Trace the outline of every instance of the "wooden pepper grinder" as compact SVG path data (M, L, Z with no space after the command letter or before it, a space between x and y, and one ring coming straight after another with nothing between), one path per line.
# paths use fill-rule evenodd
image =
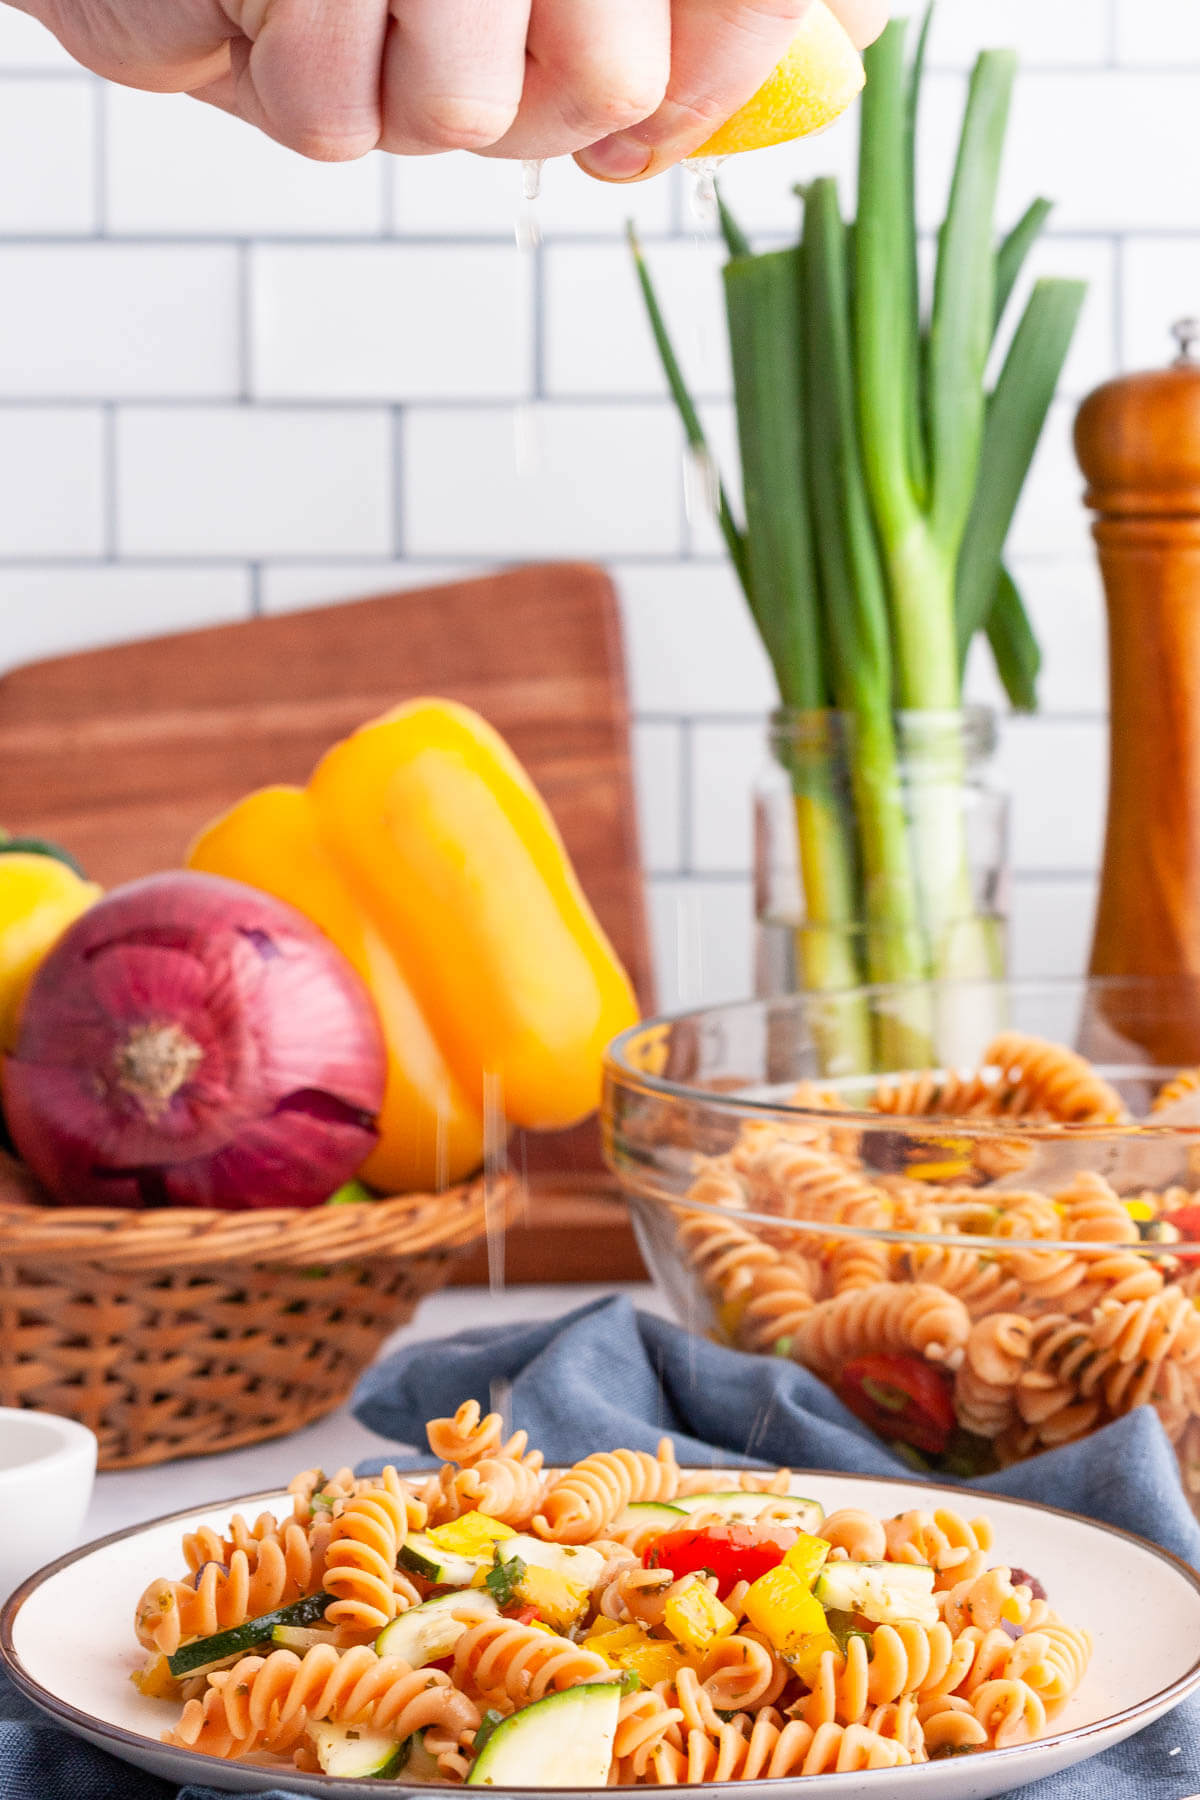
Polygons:
M1079 410L1075 433L1076 452L1088 484L1086 503L1098 513L1094 528L1106 593L1109 629L1111 740L1107 834L1091 964L1093 975L1150 975L1172 977L1185 989L1200 976L1200 366L1191 353L1200 339L1200 321L1188 319L1173 327L1181 350L1172 367L1110 381L1090 395Z

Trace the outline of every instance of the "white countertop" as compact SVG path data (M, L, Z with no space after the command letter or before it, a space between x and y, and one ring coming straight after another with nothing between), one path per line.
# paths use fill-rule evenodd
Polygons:
M299 1432L248 1448L131 1471L99 1475L80 1541L84 1542L187 1507L285 1485L294 1473L314 1465L330 1470L399 1448L358 1423L347 1409L341 1409ZM668 1313L666 1302L650 1285L515 1287L494 1295L485 1288L444 1289L422 1303L413 1322L392 1336L380 1354L404 1344L448 1335L465 1329L556 1317L612 1292L628 1294L642 1310Z

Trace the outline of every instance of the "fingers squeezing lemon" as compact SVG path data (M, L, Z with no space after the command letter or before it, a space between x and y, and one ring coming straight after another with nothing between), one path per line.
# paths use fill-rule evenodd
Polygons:
M756 94L691 155L695 157L719 157L778 144L820 131L839 117L849 106L865 84L863 63L849 35L822 0L814 0L789 50Z

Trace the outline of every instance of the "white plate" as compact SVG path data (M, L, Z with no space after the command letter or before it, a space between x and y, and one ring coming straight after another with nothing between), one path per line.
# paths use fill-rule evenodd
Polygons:
M870 1774L866 1777L873 1800L986 1800L1095 1755L1153 1722L1200 1686L1200 1577L1178 1559L1140 1539L1067 1513L961 1489L942 1489L897 1481L814 1473L797 1475L794 1490L819 1500L827 1510L856 1505L883 1517L914 1507L987 1513L996 1530L995 1560L1037 1574L1060 1614L1094 1634L1094 1654L1085 1681L1048 1737L1032 1744ZM134 1605L149 1580L181 1569L180 1535L202 1523L223 1529L233 1511L291 1510L288 1495L261 1494L181 1513L101 1540L55 1563L17 1589L0 1616L0 1655L20 1690L62 1725L118 1757L169 1779L246 1793L275 1787L347 1800L379 1800L381 1784L301 1774L278 1762L234 1763L162 1745L160 1737L179 1709L142 1697L128 1679L142 1659L133 1634ZM805 1778L819 1800L861 1800L865 1776L846 1773ZM734 1784L764 1800L795 1800L796 1778ZM730 1784L670 1792L730 1800ZM396 1782L397 1794L445 1792Z

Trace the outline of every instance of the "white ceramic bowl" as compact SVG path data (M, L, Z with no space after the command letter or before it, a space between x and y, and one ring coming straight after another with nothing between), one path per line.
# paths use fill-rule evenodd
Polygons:
M0 1601L30 1574L77 1544L93 1487L98 1448L95 1434L75 1421L53 1414L14 1408L0 1408Z

